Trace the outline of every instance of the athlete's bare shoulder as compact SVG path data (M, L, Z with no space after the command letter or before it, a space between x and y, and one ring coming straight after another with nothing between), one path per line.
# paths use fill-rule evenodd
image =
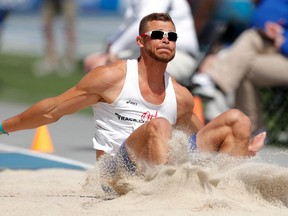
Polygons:
M86 74L84 78L79 82L78 87L82 89L88 93L101 95L104 101L109 102L113 101L117 96L120 92L124 84L126 76L126 60L121 60L107 66L100 66L95 68Z

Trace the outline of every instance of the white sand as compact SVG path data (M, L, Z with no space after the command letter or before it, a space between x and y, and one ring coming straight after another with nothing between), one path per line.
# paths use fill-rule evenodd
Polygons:
M257 159L234 159L222 155L214 156L202 154L195 154L191 155L183 154L179 157L179 151L174 150L178 157L170 156L176 163L172 166L152 167L148 169L144 176L123 178L116 182L115 189L123 194L110 199L102 190L100 186L99 172L97 170L81 171L57 169L46 169L34 171L22 170L18 171L6 170L0 172L0 208L1 215L67 215L71 216L88 215L129 215L133 216L148 215L182 215L217 215L221 216L236 215L271 216L288 215L288 168L263 163Z

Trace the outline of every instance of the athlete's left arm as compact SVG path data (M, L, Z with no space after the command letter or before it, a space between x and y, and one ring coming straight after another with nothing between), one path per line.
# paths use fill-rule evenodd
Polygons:
M203 127L202 123L193 111L194 107L194 100L192 95L188 89L174 82L174 87L176 95L177 105L177 121L175 127L185 131L188 134L192 134L196 132L201 128Z
M105 69L108 67L98 67L84 76L80 82L73 87L61 94L57 96L49 98L44 99L34 104L21 113L3 121L2 126L3 130L8 133L26 129L36 128L42 125L49 124L58 121L62 116L74 113L91 105L96 103L104 98L107 98L107 92L116 85L111 80L111 74L114 74L113 79L118 78L117 73L113 72L116 70Z

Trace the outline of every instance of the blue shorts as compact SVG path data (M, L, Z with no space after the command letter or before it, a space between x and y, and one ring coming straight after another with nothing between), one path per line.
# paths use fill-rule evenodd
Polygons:
M136 171L136 166L130 159L128 155L128 153L126 148L125 141L120 147L119 151L118 151L117 155L119 155L120 159L121 160L124 167L127 172L131 173L135 173Z
M102 167L100 168L104 174L109 174L113 176L119 172L119 171L123 171L129 174L137 172L136 171L136 166L130 159L126 148L125 141L120 147L118 151L115 156L112 156L104 158L104 161L101 163Z
M197 132L194 133L194 134L189 137L188 143L188 147L189 151L194 152L197 150L197 143L196 145L197 137Z

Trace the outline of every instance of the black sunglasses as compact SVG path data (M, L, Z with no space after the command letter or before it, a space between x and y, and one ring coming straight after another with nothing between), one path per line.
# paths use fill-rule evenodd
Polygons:
M177 41L177 39L178 37L176 32L168 32L160 30L151 30L153 31L149 31L141 34L140 36L142 37L146 36L150 36L151 39L157 39L161 40L162 39L164 35L168 38L169 41L173 41L173 42Z

